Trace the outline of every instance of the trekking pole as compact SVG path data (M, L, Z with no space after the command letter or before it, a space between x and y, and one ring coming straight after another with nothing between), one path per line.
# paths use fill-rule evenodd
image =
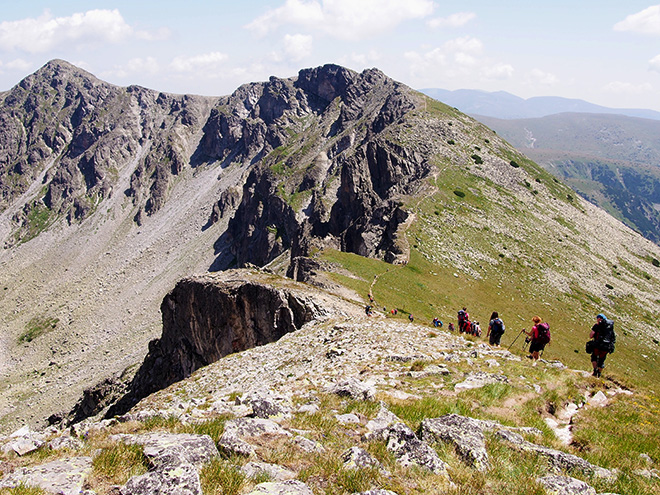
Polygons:
M512 349L511 348L515 343L522 333L526 331L523 329L515 338L513 342L509 345L508 350Z

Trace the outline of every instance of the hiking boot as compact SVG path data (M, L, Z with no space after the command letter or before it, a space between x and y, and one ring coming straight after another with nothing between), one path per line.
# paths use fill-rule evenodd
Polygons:
M595 369L594 368L592 375L594 377L598 377L599 375L598 371Z
M526 358L531 359L533 359L533 356L531 355L527 355Z

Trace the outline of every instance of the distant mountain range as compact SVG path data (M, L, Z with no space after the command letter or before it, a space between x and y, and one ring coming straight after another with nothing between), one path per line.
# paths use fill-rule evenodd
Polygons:
M641 109L616 109L603 107L583 101L556 97L538 97L525 100L505 92L490 93L472 90L449 91L440 89L425 89L424 93L469 114L492 129L523 153L566 182L577 192L591 202L601 207L655 243L660 244L660 112Z
M601 114L615 114L648 119L660 120L660 112L646 109L626 109L610 108L587 102L583 100L549 96L524 99L504 91L491 92L463 89L453 91L435 88L420 89L420 91L433 98L456 108L464 113L506 119L538 118L554 114L569 112Z

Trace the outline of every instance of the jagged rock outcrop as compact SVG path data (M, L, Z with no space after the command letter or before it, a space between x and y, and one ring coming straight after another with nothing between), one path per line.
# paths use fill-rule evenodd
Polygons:
M218 274L182 279L164 299L161 308L163 320L163 330L160 339L150 342L148 354L127 388L128 392L107 411L108 417L125 412L140 399L175 382L191 375L194 371L215 361L228 354L275 341L312 320L328 313L322 302L294 289L278 288L259 282L254 275L250 281L250 273L229 271ZM89 394L81 400L71 416L77 420L82 419L87 411L99 412L108 399L99 393ZM94 397L99 399L95 408L91 402Z
M387 136L388 128L418 106L419 97L408 88L389 79L380 71L373 69L359 74L334 65L300 71L298 78L284 79L271 78L268 83L246 85L219 103L208 121L200 148L207 159L258 164L248 177L243 188L242 200L229 226L232 250L240 266L249 263L264 265L288 249L292 249L292 257L309 255L314 246L336 243L341 249L368 256L377 256L393 262L406 252L396 231L410 216L396 198L417 191L432 169L429 155L403 147ZM217 204L220 211L225 210L226 198Z

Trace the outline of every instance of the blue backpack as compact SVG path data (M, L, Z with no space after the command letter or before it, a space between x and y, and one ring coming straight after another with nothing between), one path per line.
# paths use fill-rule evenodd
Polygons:
M503 322L500 318L497 318L491 321L491 333L499 334L503 334L505 331L505 326Z

